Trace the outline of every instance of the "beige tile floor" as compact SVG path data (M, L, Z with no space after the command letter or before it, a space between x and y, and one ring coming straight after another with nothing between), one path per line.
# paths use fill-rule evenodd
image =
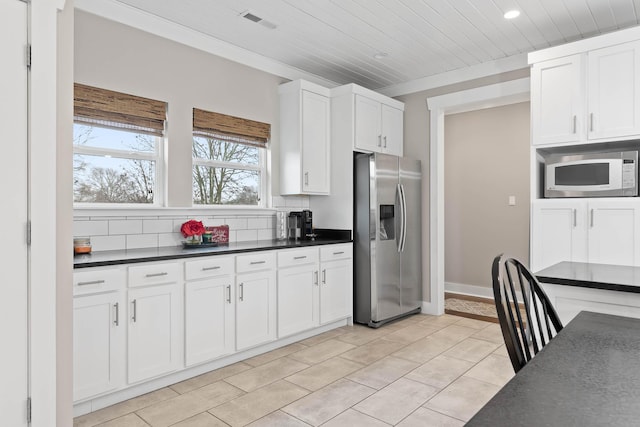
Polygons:
M117 427L159 426L196 427L229 426L276 426L280 427L337 426L463 426L514 374L502 341L499 325L450 315L437 316L415 315L406 319L375 329L357 325L343 327L199 376L74 419L74 427L101 426Z

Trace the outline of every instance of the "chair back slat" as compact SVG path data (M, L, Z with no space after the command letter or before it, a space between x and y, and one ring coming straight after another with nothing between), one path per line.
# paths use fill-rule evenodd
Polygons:
M517 372L543 348L563 327L556 312L546 294L533 274L518 259L506 257L501 254L494 259L492 266L492 279L496 308L505 344L515 372ZM519 299L523 300L521 305Z

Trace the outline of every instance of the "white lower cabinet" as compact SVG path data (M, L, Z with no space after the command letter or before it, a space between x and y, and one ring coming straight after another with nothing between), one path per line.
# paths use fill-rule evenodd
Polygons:
M174 371L180 367L180 352L182 347L180 343L181 317L181 309L180 286L176 283L129 289L128 292L128 383L134 383Z
M320 306L320 323L325 324L333 321L351 316L353 304L352 301L353 283L352 256L352 244L344 244L342 245L336 245L326 246L320 249L321 257Z
M121 292L109 292L101 294L80 296L75 297L73 303L73 400L77 401L116 389L124 384L125 352L125 332L126 322Z

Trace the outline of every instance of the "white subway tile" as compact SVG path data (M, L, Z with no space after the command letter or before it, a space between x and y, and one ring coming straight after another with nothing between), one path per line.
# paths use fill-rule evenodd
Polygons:
M158 233L158 246L161 247L176 246L180 246L184 238L180 233Z
M272 196L272 207L285 207L286 205L285 199L281 196Z
M288 196L286 197L285 198L285 203L287 207L303 207L302 198L298 196Z
M213 217L215 218L208 219L202 223L206 226L216 226L225 225L225 218Z
M134 220L113 220L109 221L109 235L119 235L123 234L127 235L132 234L142 234L142 220L138 219Z
M273 229L260 229L262 230L258 230L258 234L257 236L258 240L270 240L275 238L275 230Z
M126 236L126 249L152 248L158 247L158 234L132 234Z
M248 218L247 221L247 228L250 229L261 229L268 228L268 221L269 217L254 217L252 218Z
M247 241L253 241L258 240L258 230L238 230L236 233L236 238L238 242Z
M306 208L307 210L310 206L310 200L309 196L302 196L302 207Z
M233 243L237 241L236 236L236 231L234 230L230 230L229 233L229 243Z
M143 220L143 234L154 233L169 233L173 231L173 223L171 220L167 220L163 219L159 220Z
M122 250L126 248L125 236L120 235L118 236L91 236L92 251Z
M245 218L226 218L225 223L230 226L229 227L230 229L239 230L246 230L247 228L247 219Z
M73 235L77 237L105 235L108 235L108 221L74 221L73 226Z

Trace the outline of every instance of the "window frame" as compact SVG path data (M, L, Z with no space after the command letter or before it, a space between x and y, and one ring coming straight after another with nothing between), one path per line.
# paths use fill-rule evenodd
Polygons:
M81 202L73 201L74 209L81 208L137 208L141 209L150 208L156 208L165 206L165 187L164 183L165 169L165 154L166 136L149 135L156 139L155 152L130 151L118 149L112 149L100 147L92 147L83 145L73 144L73 155L84 155L108 157L129 160L143 160L155 162L155 178L153 192L153 203L133 203ZM93 124L80 120L73 120L74 134L76 125L95 127L103 129L127 132L134 134L146 135L146 132L136 132L132 130L123 128L114 128L97 124Z

